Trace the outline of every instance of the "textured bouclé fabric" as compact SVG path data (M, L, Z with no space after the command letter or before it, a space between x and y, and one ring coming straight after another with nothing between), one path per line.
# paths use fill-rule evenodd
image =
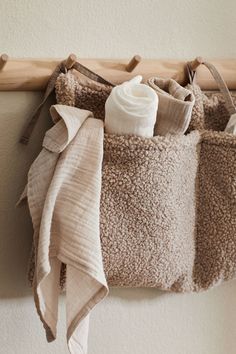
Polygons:
M230 115L226 108L224 99L221 93L208 91L209 92L203 92L197 84L187 85L187 89L194 93L195 99L195 103L193 107L191 120L188 131L197 130L205 130L214 131L217 137L219 131L224 131L230 117ZM231 92L231 96L236 104L236 92Z
M156 137L149 139L144 139L137 137L111 136L105 135L104 148L103 171L100 216L100 225L104 265L108 281L111 286L136 286L157 287L168 290L188 291L192 286L192 272L195 253L195 202L195 179L198 163L197 148L200 134L194 132L186 136L181 135L174 137Z
M91 111L94 115L94 117L104 120L105 116L105 103L112 90L112 86L107 85L96 82L90 79L85 77L81 74L76 73L72 71L68 71L66 74L62 73L58 76L55 86L56 95L57 103L65 105L72 106Z
M236 277L236 173L236 140L234 136L226 134L222 132L204 132L202 137L198 178L198 203L196 223L197 230L196 237L196 254L194 272L196 290L206 289L219 283Z
M203 93L198 85L188 85L188 89L194 93L196 100L192 114L192 118L189 131L198 129L201 133L201 146L199 159L197 199L196 236L196 252L193 277L194 276L195 290L207 289L222 282L236 277L236 172L236 138L234 135L224 132L226 126L229 120L230 115L226 108L223 96L219 93L207 92ZM236 104L236 92L231 93L234 104Z

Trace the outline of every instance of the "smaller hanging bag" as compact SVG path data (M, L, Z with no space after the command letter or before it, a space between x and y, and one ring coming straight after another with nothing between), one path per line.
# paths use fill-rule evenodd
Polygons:
M201 141L199 155L199 162L196 187L197 204L196 213L196 251L193 275L195 290L202 290L207 289L222 282L236 277L236 136L224 131L231 116L236 113L236 92L230 93L223 79L214 66L209 63L203 63L210 71L218 85L220 92L202 92L200 88L195 81L195 74L189 70L190 78L190 84L186 87L193 92L195 96L195 104L193 109L191 123L189 131L195 130L199 130L201 135Z

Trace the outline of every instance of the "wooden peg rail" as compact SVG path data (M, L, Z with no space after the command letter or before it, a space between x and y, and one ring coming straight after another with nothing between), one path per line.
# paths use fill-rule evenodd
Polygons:
M180 84L184 84L186 80L185 66L186 62L192 60L162 60L142 59L138 56L134 56L131 60L125 59L83 59L77 58L71 54L66 61L67 68L70 68L76 59L82 64L114 84L118 84L131 78L138 74L142 75L144 80L152 76L167 77L175 78ZM2 55L0 58L0 91L35 91L44 90L47 84L49 78L56 65L63 59L15 59ZM212 62L223 76L230 90L236 90L236 59L212 60L207 60ZM197 70L197 81L201 88L207 90L215 90L217 87L208 70L198 61L202 60L198 58L191 62Z
M0 57L0 70L2 70L6 64L8 60L8 56L6 54L2 54Z

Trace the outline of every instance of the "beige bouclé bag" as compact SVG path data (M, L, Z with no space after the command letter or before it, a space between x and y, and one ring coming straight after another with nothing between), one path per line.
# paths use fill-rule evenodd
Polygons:
M235 151L236 137L223 131L234 108L232 99L222 80L211 65L206 63L219 83L222 93L203 93L198 85L193 81L186 87L194 93L196 99L188 134L182 135L156 136L152 138L143 138L135 136L122 136L105 134L100 215L100 231L105 272L110 286L143 287L157 287L164 290L181 291L197 291L209 288L225 280L233 279L236 275L236 157ZM102 105L111 88L105 84L93 82L89 87L90 93L86 94L86 86L69 72L60 74L56 83L56 94L58 102L100 112L102 117ZM61 278L63 284L66 276L64 268Z

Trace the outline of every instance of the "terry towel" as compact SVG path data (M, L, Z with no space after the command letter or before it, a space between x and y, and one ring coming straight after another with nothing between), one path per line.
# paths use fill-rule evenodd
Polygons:
M99 229L99 215L101 184L101 173L103 154L103 143L104 129L102 121L94 118L91 112L73 107L54 105L50 110L55 125L46 133L43 143L43 149L30 168L28 175L28 183L21 199L27 196L34 229L34 246L36 250L36 269L34 279L34 296L37 310L46 330L48 341L54 340L56 335L60 274L62 262L67 266L66 301L67 327L67 337L70 353L77 354L83 354L87 353L88 317L90 310L107 295L108 290L103 268Z
M136 135L148 138L153 137L154 126L156 121L156 117L158 105L158 98L153 89L144 84L141 84L142 76L136 76L136 77L113 88L105 104L105 131L110 134L129 135Z
M173 79L166 79L155 77L151 77L147 82L149 86L153 88L156 92L159 99L159 103L156 123L154 131L154 135L160 135L164 136L168 134L184 134L188 129L191 118L192 111L195 101L194 94L180 85Z

